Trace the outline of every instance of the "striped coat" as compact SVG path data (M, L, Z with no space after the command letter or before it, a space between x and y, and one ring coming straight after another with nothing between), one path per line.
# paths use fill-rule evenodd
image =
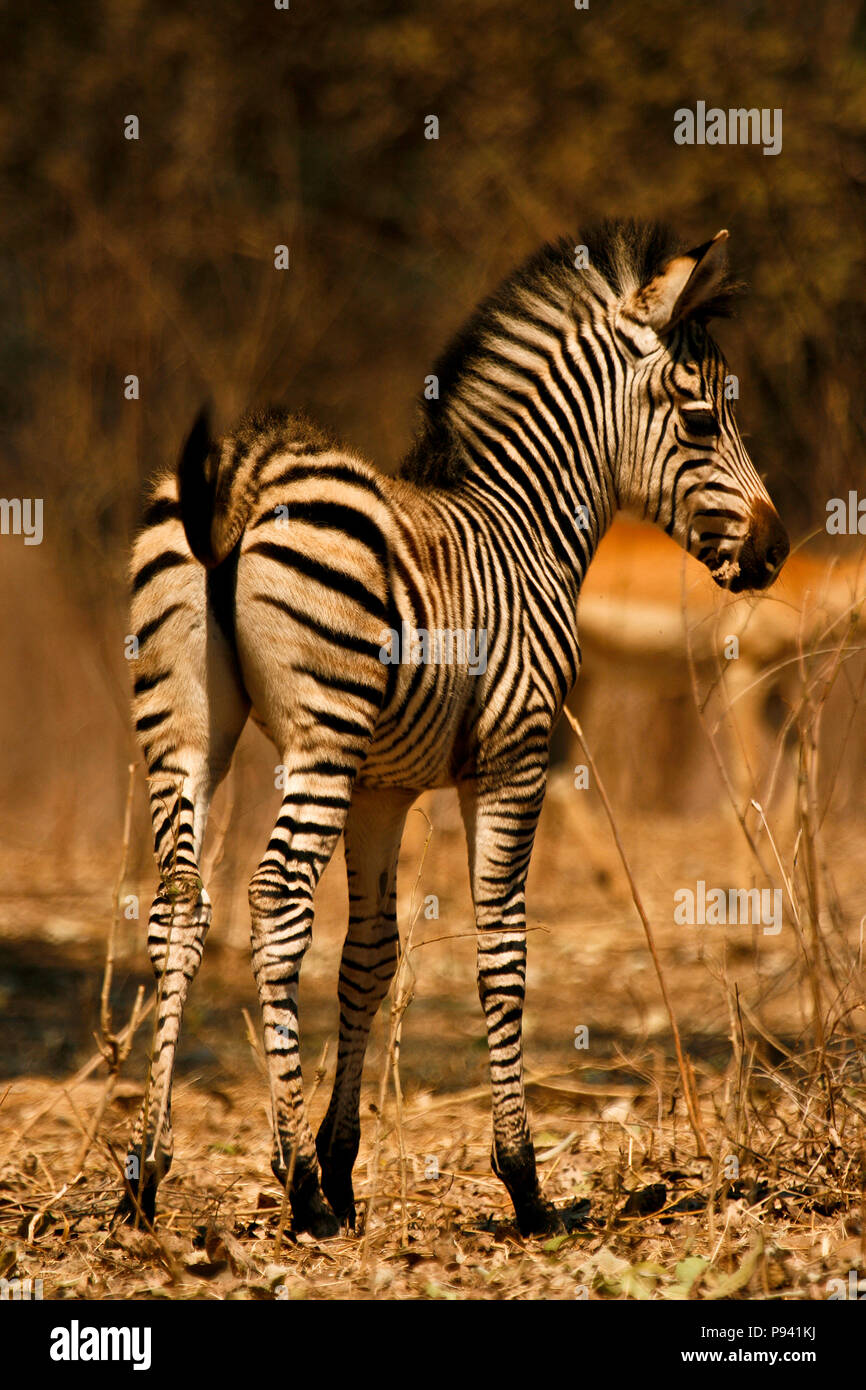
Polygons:
M539 1189L523 1091L521 1026L526 958L524 886L544 792L551 730L579 673L576 601L586 567L618 506L638 508L701 559L725 588L760 588L771 582L788 552L785 532L740 440L725 389L726 366L705 325L729 300L723 235L683 255L663 233L630 225L609 226L589 240L590 270L575 271L566 246L546 248L484 305L436 369L440 388L398 479L387 478L300 417L275 413L254 417L217 443L201 417L184 447L177 473L160 481L133 558L133 629L139 636L134 713L148 768L161 885L150 916L149 945L156 974L165 978L153 1104L135 1128L127 1203L153 1215L156 1184L171 1160L170 1074L186 991L200 959L211 910L198 873L207 809L249 711L278 749L282 800L274 830L250 886L253 965L260 995L274 1111L273 1172L290 1187L294 1226L325 1236L355 1219L351 1173L359 1142L359 1089L369 1029L397 965L395 878L402 827L413 800L425 788L456 784L466 827L478 939L478 981L489 1037L494 1126L493 1167L505 1183L524 1234L558 1229L560 1219ZM297 976L312 933L314 889L341 833L345 836L351 912L340 972L340 1036L334 1094L315 1143L304 1114L297 1026Z

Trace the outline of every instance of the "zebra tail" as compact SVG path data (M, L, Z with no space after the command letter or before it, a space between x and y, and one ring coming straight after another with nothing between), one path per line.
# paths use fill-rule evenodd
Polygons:
M242 534L258 492L256 460L240 450L223 448L212 438L209 407L205 406L198 414L181 452L177 469L181 516L188 543L195 558L209 570L220 566L232 553Z

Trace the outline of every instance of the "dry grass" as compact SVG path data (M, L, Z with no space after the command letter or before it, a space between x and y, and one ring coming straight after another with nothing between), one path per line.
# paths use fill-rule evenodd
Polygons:
M120 872L110 914L103 898L23 897L7 918L6 939L29 959L45 955L29 986L36 1009L53 977L67 981L71 966L93 982L89 1020L102 1022L93 1056L65 1084L23 1064L0 1101L5 1139L0 1154L0 1277L42 1278L46 1298L145 1298L824 1299L831 1280L866 1274L866 1084L864 1049L862 823L834 812L835 770L822 770L823 718L834 686L845 677L855 628L847 622L798 655L801 689L779 734L779 754L794 770L786 785L773 762L771 795L756 782L740 804L730 775L722 779L735 811L691 822L656 818L650 835L639 808L610 808L620 849L628 853L630 889L597 806L564 772L552 777L528 885L530 952L526 1030L528 1092L545 1193L569 1210L569 1234L542 1242L519 1238L504 1189L489 1169L490 1121L483 1028L474 998L472 915L465 882L465 850L451 793L425 797L425 816L410 816L402 859L400 920L410 926L391 1000L371 1047L362 1105L363 1139L356 1174L358 1234L321 1243L288 1230L286 1205L269 1172L270 1119L246 955L236 921L219 942L220 918L237 916L233 860L220 864L237 795L231 786L216 817L215 933L188 1009L175 1094L175 1167L161 1188L156 1231L110 1228L131 1121L142 1098L148 1006L135 1003L143 970L140 929L115 912L121 894L151 890ZM316 937L302 976L303 1056L314 1125L323 1114L333 1073L336 956L345 915L345 883L338 853L318 892ZM673 922L672 893L698 877L710 884L783 887L787 914L779 936L764 936L760 926L685 928ZM439 898L439 918L419 915L430 892ZM64 1026L73 1033L82 1011L71 998ZM862 714L861 688L852 686L852 722ZM119 857L127 863L130 812ZM54 911L67 917L59 946ZM677 1063L677 1032L687 1056Z
M356 1174L361 1238L286 1239L275 1263L274 1242L280 1218L280 1193L268 1176L269 1136L264 1096L249 1084L217 1091L190 1084L177 1088L176 1170L162 1186L158 1238L126 1228L108 1232L119 1183L110 1153L122 1152L140 1091L131 1085L116 1090L85 1175L66 1185L87 1114L102 1101L102 1085L90 1080L71 1092L48 1080L17 1084L5 1104L7 1126L23 1127L32 1111L50 1099L57 1104L0 1170L0 1263L7 1277L42 1277L46 1298L491 1298L709 1298L727 1297L826 1298L828 1279L864 1269L862 1137L854 1114L833 1143L805 1094L803 1067L773 1065L753 1040L739 1069L751 1099L741 1114L733 1074L724 1086L710 1067L697 1066L702 1118L715 1155L734 1150L731 1117L744 1119L746 1132L735 1145L743 1156L740 1180L727 1182L716 1160L695 1158L688 1125L673 1102L677 1071L645 1056L622 1062L609 1083L578 1084L590 1067L531 1084L544 1191L557 1200L586 1201L590 1211L569 1235L542 1242L523 1241L512 1224L506 1194L489 1170L489 1117L486 1093L438 1097L419 1091L404 1104L403 1127L409 1170L405 1226L401 1197L401 1162L391 1133L378 1158L378 1192L373 1227L364 1230L376 1167L369 1123ZM853 1088L852 1056L839 1056L835 1078L840 1096ZM437 1181L424 1176L431 1153L440 1164Z

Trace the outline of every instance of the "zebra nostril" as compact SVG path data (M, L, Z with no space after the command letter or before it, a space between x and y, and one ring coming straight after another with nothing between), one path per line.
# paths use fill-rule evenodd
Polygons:
M754 507L749 539L747 543L747 552L751 550L751 565L756 577L763 571L769 575L775 575L789 554L789 542L786 530L774 508L761 500Z
M747 589L763 589L773 583L789 553L789 540L784 527L774 508L760 500L753 509L750 529L745 538L738 556L739 573L729 586L736 592Z

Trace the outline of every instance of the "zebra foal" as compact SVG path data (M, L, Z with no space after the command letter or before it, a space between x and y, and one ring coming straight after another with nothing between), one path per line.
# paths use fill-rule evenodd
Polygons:
M725 363L706 326L731 300L723 234L686 253L659 227L616 222L583 239L590 266L576 270L570 243L545 247L483 304L436 367L441 399L425 402L420 430L397 478L388 478L300 417L272 413L252 418L217 443L200 417L185 446L176 473L157 481L133 554L132 630L139 637L133 712L147 767L160 886L150 916L148 947L162 991L151 1101L139 1117L130 1147L132 1195L152 1218L157 1184L171 1162L170 1081L186 992L200 962L211 909L198 869L208 808L249 712L277 747L283 774L280 814L250 888L253 968L259 991L273 1104L273 1172L284 1184L296 1148L291 1200L295 1228L325 1236L356 1220L351 1173L359 1143L359 1091L369 1029L398 963L395 871L406 813L422 789L456 784L466 828L478 941L478 985L488 1031L493 1110L493 1166L511 1195L521 1232L557 1230L561 1219L540 1192L524 1097L521 1035L526 953L524 887L545 786L551 730L580 669L576 608L582 578L617 507L627 507L661 526L730 590L761 589L773 581L789 550L785 530L743 447L725 389ZM315 1143L305 1115L298 1046L297 978L312 932L314 890L342 832L345 838L350 910L339 980L340 1028L334 1092ZM485 660L432 660L423 633L473 634Z

